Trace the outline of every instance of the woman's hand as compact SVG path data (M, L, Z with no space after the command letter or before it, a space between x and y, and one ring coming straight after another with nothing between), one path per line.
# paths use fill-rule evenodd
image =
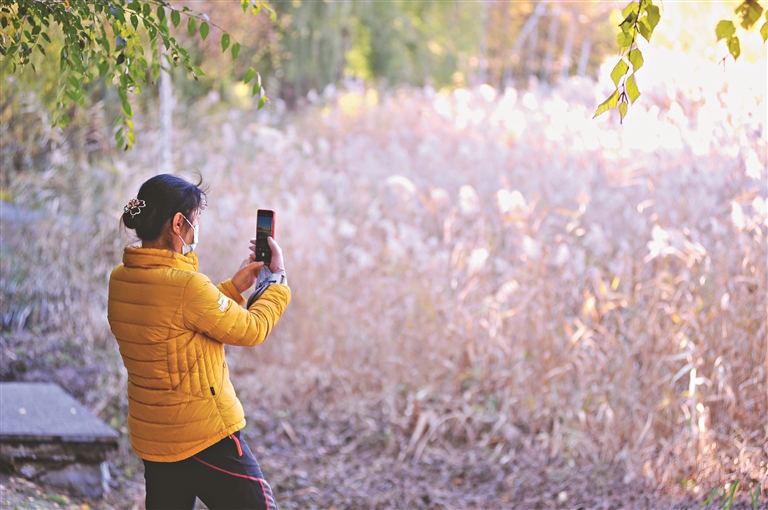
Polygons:
M262 262L253 262L253 253L249 259L244 260L239 269L231 279L232 283L241 294L255 284L260 268L265 264Z
M272 256L269 268L272 273L285 273L285 269L283 259L282 250L280 247L272 237L267 237L268 243L272 251ZM252 238L250 241L250 248L251 252L249 261L255 261L256 239Z

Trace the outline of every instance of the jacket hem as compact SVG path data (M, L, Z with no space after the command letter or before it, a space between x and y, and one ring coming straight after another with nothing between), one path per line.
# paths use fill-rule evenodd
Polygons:
M244 419L232 426L231 426L205 441L181 452L167 455L156 455L143 452L139 450L132 444L132 447L137 456L144 460L155 462L178 462L189 458L202 451L232 434L244 428L246 423Z

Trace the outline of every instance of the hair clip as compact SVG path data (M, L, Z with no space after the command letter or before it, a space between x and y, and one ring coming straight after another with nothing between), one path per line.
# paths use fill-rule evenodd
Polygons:
M144 200L139 200L134 198L130 200L124 208L124 213L130 214L132 218L141 213L141 208L143 208L147 205Z

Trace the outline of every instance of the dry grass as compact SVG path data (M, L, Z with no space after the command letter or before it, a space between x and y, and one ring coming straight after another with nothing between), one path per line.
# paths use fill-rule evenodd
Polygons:
M567 463L604 462L621 465L628 476L667 487L681 485L700 494L738 479L743 488L768 481L768 360L766 282L766 127L745 114L759 101L705 123L703 113L720 109L717 93L686 103L687 93L649 89L623 128L608 120L589 121L595 85L573 81L555 91L510 92L498 98L486 90L432 96L427 90L351 93L269 128L250 112L192 110L177 135L177 167L202 173L212 188L201 229L201 269L215 280L227 278L245 255L258 207L275 208L294 298L288 313L272 338L261 348L231 354L241 398L287 412L319 394L325 395L318 419L333 413L356 418L385 452L400 461L420 461L435 452L487 447L500 466L510 461L522 439L534 442ZM58 214L55 221L3 232L3 315L17 318L26 295L34 324L44 324L43 339L58 331L88 352L109 345L104 316L104 279L113 260L118 209L156 169L152 135L140 136L135 150L115 163L117 177L94 179L105 187L84 195L103 197L112 209L91 205L82 231L75 216ZM111 405L119 408L122 372L114 367L99 375L98 389L111 394ZM11 321L3 326L5 349L17 348L30 334ZM61 250L57 240L64 221L70 243ZM663 116L655 105L684 114ZM55 189L50 182L38 182L39 189ZM106 404L93 406L109 415Z

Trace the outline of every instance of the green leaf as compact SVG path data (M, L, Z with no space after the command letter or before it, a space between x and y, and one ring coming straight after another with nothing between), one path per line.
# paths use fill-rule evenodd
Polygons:
M197 66L193 66L193 71L196 75L200 77L205 76L205 74L201 68Z
M629 68L627 64L624 59L620 59L612 71L610 75L614 83L618 87L621 77L625 75Z
M648 21L650 32L652 33L658 24L660 20L661 16L660 15L660 11L658 7L654 5L648 5L646 9L647 15L646 17Z
M632 29L634 25L637 20L637 13L630 13L619 26L623 32L628 32Z
M757 21L760 17L763 11L763 9L756 0L746 0L734 10L742 18L741 26L748 31Z
M230 35L226 33L223 33L221 39L221 43L222 53L226 51L226 50L229 46L230 42Z
M137 29L139 21L138 22L138 18L135 14L131 14L130 19L132 26L133 24L134 29Z
M124 116L125 114L128 118L132 117L132 109L130 103L126 101L122 103L123 110Z
M260 83L256 82L255 82L253 87L252 90L252 97L261 92L261 87Z
M188 20L187 27L187 28L189 35L194 35L196 30L196 20L195 18L190 16Z
M123 129L122 127L118 129L115 134L115 139L119 144L123 137Z
M634 104L641 94L640 93L635 80L635 76L634 73L629 76L625 82L625 90L628 98L630 102Z
M100 78L101 77L105 76L109 69L109 64L105 59L98 64L99 74Z
M240 50L241 47L239 43L234 43L231 49L232 59L236 60L239 54Z
M265 105L267 101L267 97L266 96L262 96L258 102L257 111L263 108Z
M637 25L638 30L641 36L645 38L649 42L652 34L652 33L648 26L647 17L645 17L640 19Z
M636 16L638 13L639 6L637 2L632 1L623 9L622 14L625 20L631 15L633 14Z
M157 10L157 16L160 22L164 23L166 18L166 15L164 7L162 5L158 5Z
M43 32L40 34L43 39L50 44L51 43L51 39L50 38L46 32Z
M207 22L203 22L200 26L200 35L204 41L206 39L209 33L209 29L210 29L209 25Z
M721 20L716 26L715 30L718 41L722 39L728 39L734 35L735 31L735 27L732 21L728 20Z
M633 40L633 38L631 34L624 32L620 32L617 36L617 41L619 45L620 51L622 52L631 47Z
M760 33L763 39L764 43L768 40L768 22L765 22L760 29Z
M623 120L627 113L628 109L628 105L626 102L622 102L618 104L618 109L620 113L620 122L624 123L623 122Z
M248 83L253 79L256 74L255 68L251 67L252 68L249 68L244 77L244 83Z
M727 43L729 51L735 60L740 56L740 42L738 36L734 36L729 38Z
M629 52L628 57L631 64L634 72L638 71L642 67L644 63L644 59L641 52L638 47Z
M143 3L142 9L143 15L145 18L150 16L151 14L151 6L149 2L148 2L144 4Z
M605 112L617 106L618 102L619 94L618 90L615 90L611 96L598 106L594 115L593 118L595 118Z
M180 14L178 10L173 9L171 12L171 21L174 27L178 27L178 26L180 22Z

